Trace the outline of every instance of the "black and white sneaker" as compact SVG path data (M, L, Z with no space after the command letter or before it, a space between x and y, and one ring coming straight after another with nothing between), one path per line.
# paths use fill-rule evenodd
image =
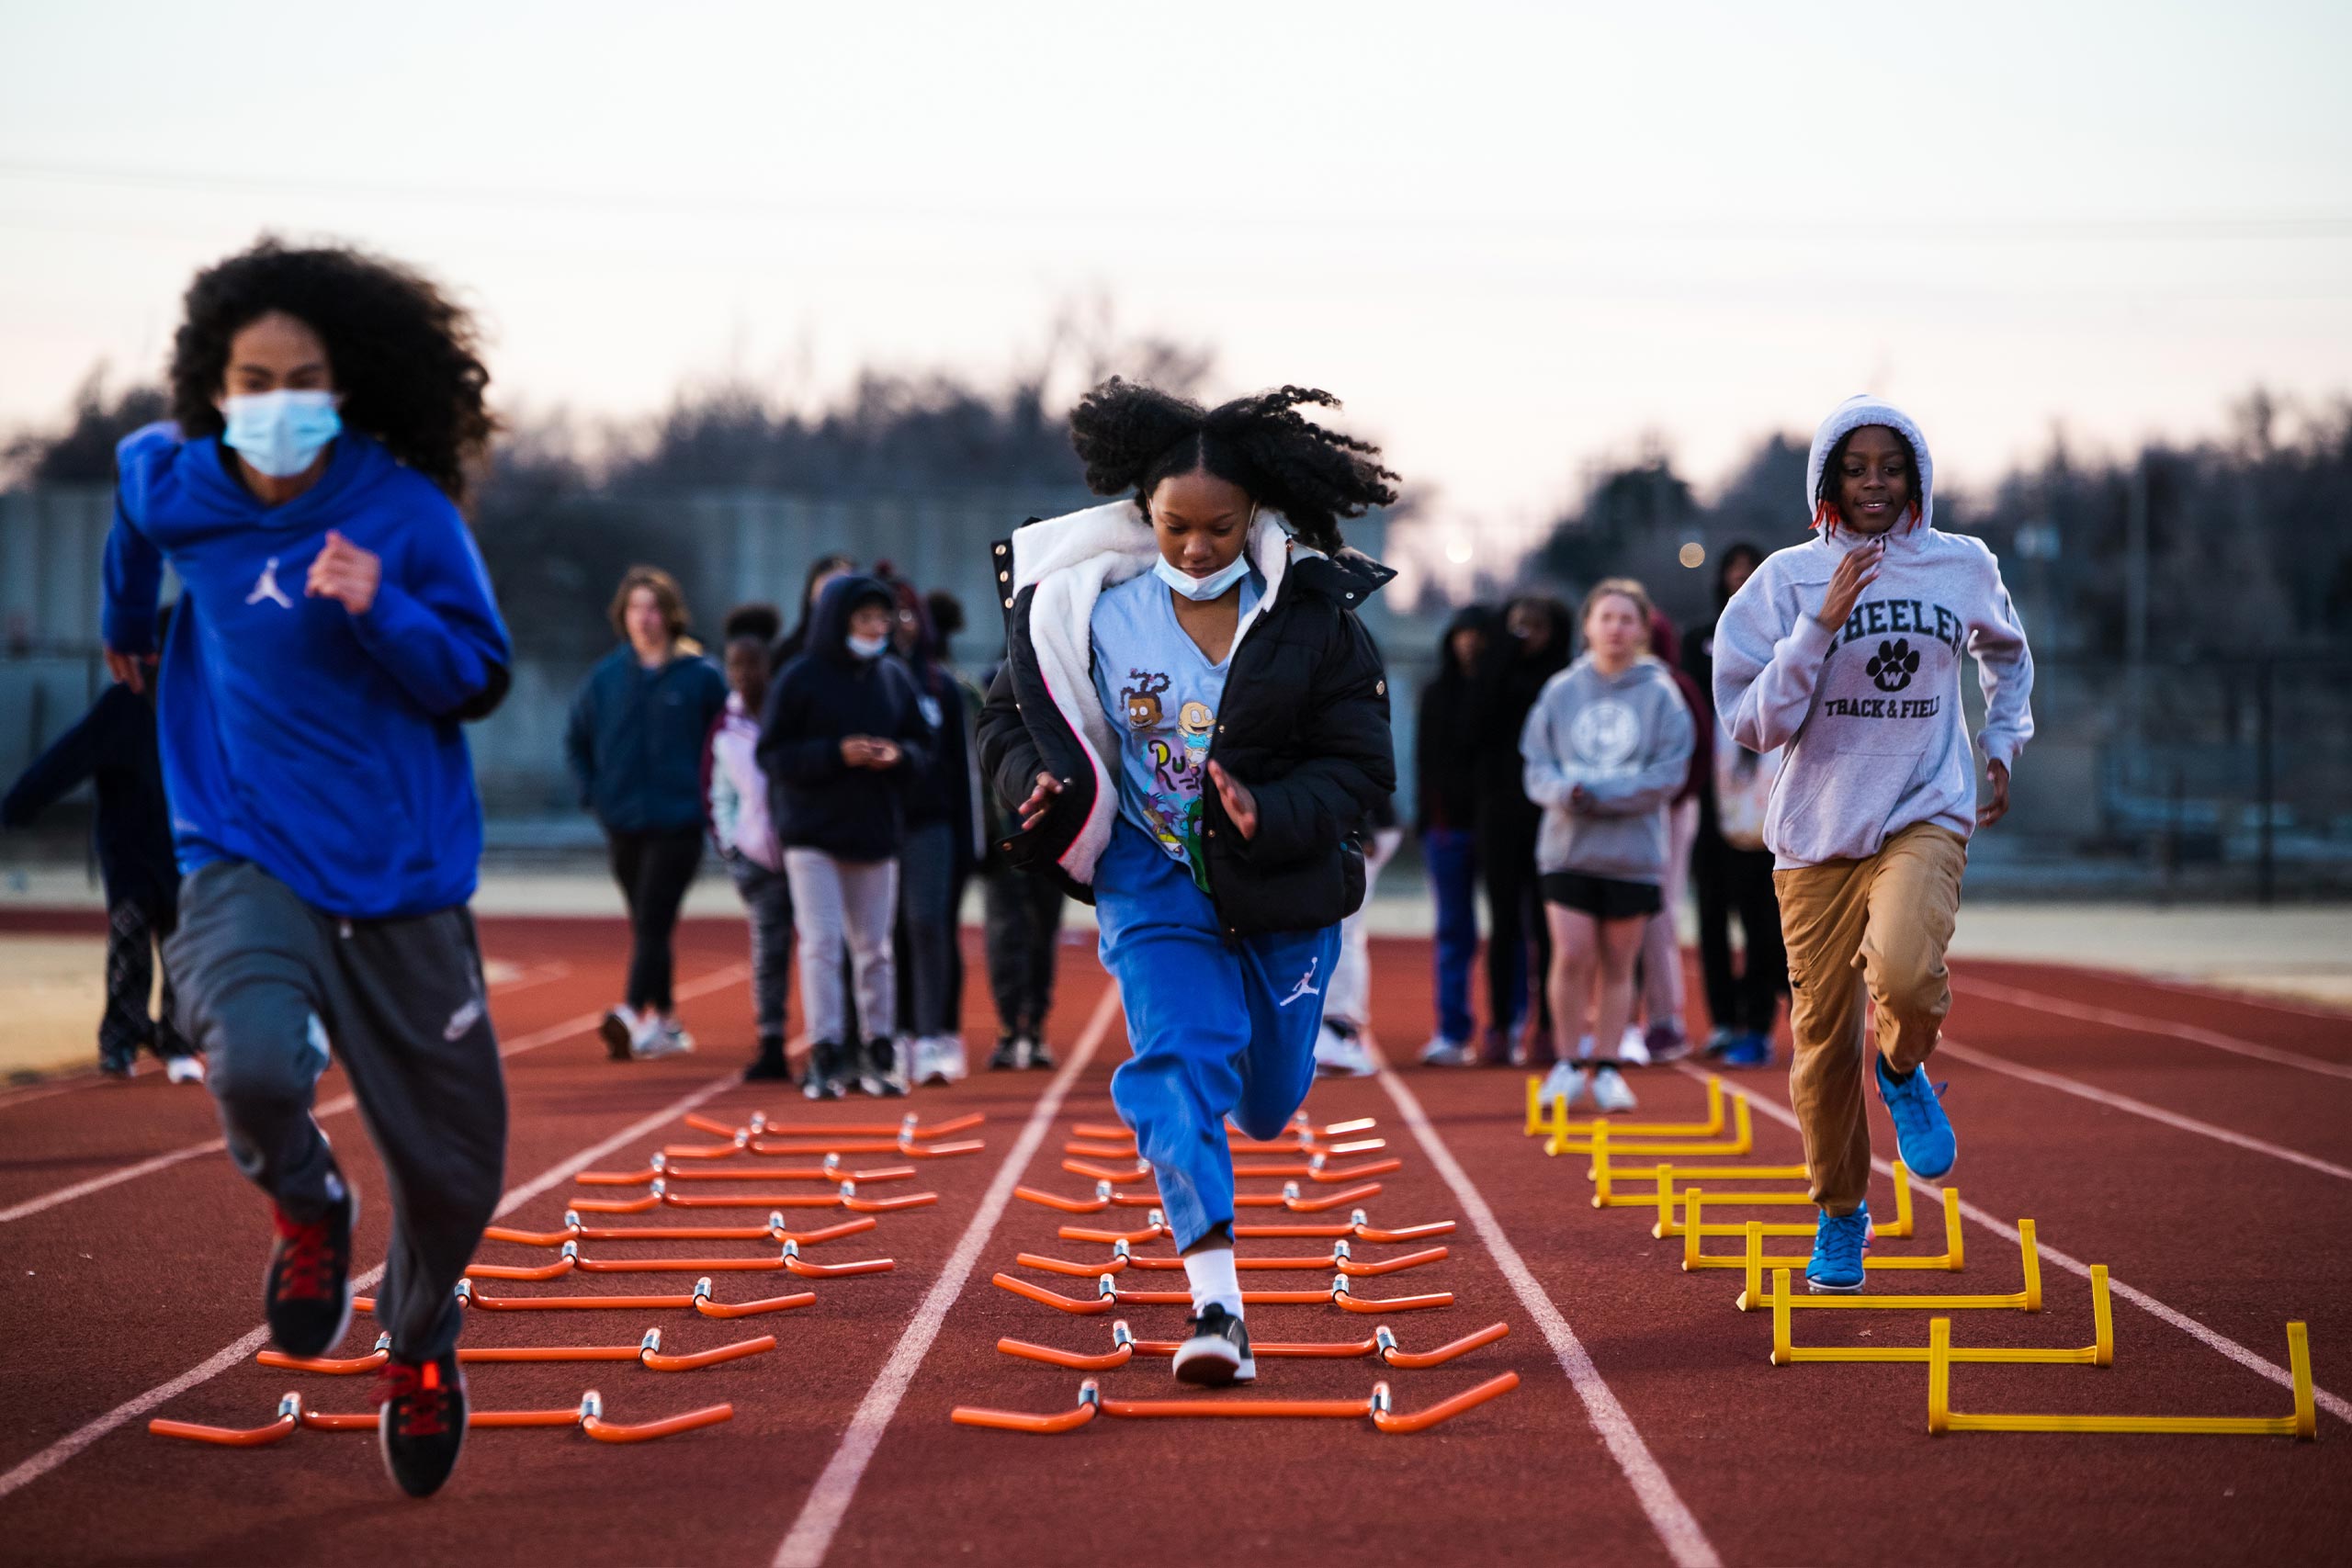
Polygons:
M454 1348L434 1359L416 1364L395 1357L385 1361L375 1393L380 1408L379 1421L379 1450L388 1472L407 1496L423 1498L437 1491L453 1470L465 1438L469 1412L464 1378Z
M865 1042L856 1071L855 1085L863 1093L878 1098L903 1097L908 1091L908 1083L897 1043L888 1037L876 1036Z
M1190 1335L1172 1359L1174 1373L1179 1382L1204 1386L1222 1386L1254 1382L1255 1367L1245 1323L1219 1303L1211 1303L1203 1314L1188 1319Z
M1016 1035L1007 1033L1000 1037L987 1063L990 1071L1017 1070L1024 1065L1023 1042Z
M328 1179L339 1196L316 1221L300 1224L279 1208L273 1213L277 1238L265 1276L265 1314L274 1343L287 1354L303 1358L322 1357L342 1339L350 1320L353 1300L349 1278L351 1239L358 1204L357 1192L333 1171Z
M808 1058L802 1087L805 1097L812 1100L838 1100L843 1093L844 1050L839 1043L820 1041L812 1043Z
M599 1022L598 1032L611 1060L626 1062L631 1059L631 1048L639 1024L634 1010L624 1005L611 1008Z
M1049 1046L1041 1036L1031 1035L1024 1038L1026 1052L1024 1066L1030 1070L1053 1070L1057 1065Z

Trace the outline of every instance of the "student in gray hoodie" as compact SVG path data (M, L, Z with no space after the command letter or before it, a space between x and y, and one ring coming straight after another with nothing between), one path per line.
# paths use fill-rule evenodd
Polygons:
M1575 1105L1587 1092L1579 1058L1590 1060L1596 1040L1614 1053L1632 1011L1634 969L1647 922L1662 907L1662 882L1668 862L1668 804L1683 784L1695 742L1692 716L1668 667L1649 653L1650 600L1638 582L1611 578L1593 587L1582 607L1586 653L1546 683L1528 716L1521 739L1526 794L1544 809L1536 861L1554 952L1548 980L1558 1058L1540 1094ZM1606 1112L1632 1109L1635 1100L1611 1057L1596 1067L1589 1089L1596 1106ZM1591 1032L1581 1033L1589 1007L1594 1019Z
M1899 1153L1912 1173L1932 1181L1951 1169L1957 1141L1923 1068L1951 1003L1944 954L1954 927L1970 833L2006 814L2012 762L2031 735L2031 655L1993 555L1982 542L1933 527L1932 457L1917 423L1883 400L1857 396L1832 412L1813 441L1805 496L1817 537L1770 555L1730 600L1717 626L1713 681L1718 711L1735 740L1754 751L1787 748L1765 817L1792 986L1792 1101L1802 1126L1814 1197L1823 1210L1806 1277L1811 1291L1849 1292L1862 1287L1871 1154L1862 1092L1864 989L1877 1008L1876 1081L1896 1127ZM1980 803L1959 687L1963 653L1976 660L1987 717L1976 739L1986 756L1986 793Z

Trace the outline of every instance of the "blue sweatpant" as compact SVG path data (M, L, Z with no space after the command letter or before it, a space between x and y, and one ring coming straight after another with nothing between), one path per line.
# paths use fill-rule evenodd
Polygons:
M1212 906L1183 866L1121 817L1094 878L1102 962L1120 987L1132 1055L1113 1076L1112 1097L1155 1173L1166 1217L1182 1249L1233 1219L1234 1178L1224 1124L1228 1117L1248 1135L1264 1140L1279 1134L1305 1099L1314 1076L1313 1048L1321 1020L1325 987L1340 950L1340 927L1259 935L1227 943Z

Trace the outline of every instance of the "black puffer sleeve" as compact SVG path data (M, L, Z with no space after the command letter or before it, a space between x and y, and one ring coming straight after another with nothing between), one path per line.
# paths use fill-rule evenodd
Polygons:
M1298 732L1302 761L1282 778L1250 785L1260 812L1257 833L1242 844L1241 858L1256 866L1274 866L1329 852L1397 784L1385 670L1373 639L1352 615L1335 610L1332 632L1317 665Z

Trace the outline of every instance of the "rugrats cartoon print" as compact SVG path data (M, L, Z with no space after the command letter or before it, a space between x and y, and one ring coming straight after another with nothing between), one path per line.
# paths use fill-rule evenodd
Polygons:
M1129 678L1134 684L1122 688L1122 695L1125 704L1127 721L1132 730L1144 731L1159 728L1162 721L1160 696L1167 691L1171 682L1170 675L1131 669Z

